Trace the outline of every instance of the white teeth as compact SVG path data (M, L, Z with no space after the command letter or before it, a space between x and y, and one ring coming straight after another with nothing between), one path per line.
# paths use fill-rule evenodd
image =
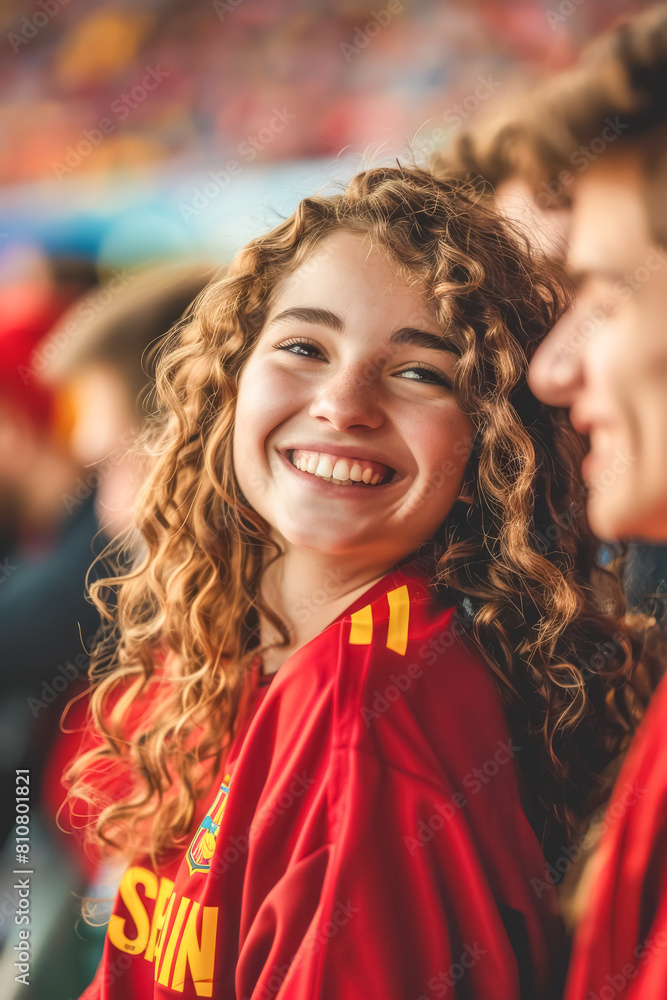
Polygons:
M316 475L323 477L332 477L333 469L331 462L327 456L322 456L316 469Z
M349 468L347 462L343 459L338 459L333 469L332 474L334 478L342 481L349 479Z
M316 475L326 481L333 482L338 485L350 485L361 483L368 485L377 485L383 476L379 473L375 472L369 467L363 468L359 462L354 461L350 467L349 461L343 458L335 459L334 465L328 455L315 453L304 453L298 458L295 453L298 449L294 449L292 459L294 466L301 471Z

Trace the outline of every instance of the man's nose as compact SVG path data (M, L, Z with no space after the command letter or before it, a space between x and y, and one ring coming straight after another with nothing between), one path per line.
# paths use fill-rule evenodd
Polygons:
M569 407L573 404L577 388L581 380L581 356L585 338L577 318L582 313L575 307L558 322L536 351L529 368L528 382L531 390L537 398L552 406Z

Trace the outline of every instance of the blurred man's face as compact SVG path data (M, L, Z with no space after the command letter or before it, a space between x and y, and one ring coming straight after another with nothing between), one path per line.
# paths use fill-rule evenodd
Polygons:
M638 153L627 151L603 154L576 182L567 262L581 282L576 306L561 320L536 353L530 369L529 383L537 396L548 404L569 407L572 422L579 431L590 435L590 451L583 464L583 475L590 489L588 512L592 529L603 538L638 537L654 541L667 539L667 265L667 254L652 236Z

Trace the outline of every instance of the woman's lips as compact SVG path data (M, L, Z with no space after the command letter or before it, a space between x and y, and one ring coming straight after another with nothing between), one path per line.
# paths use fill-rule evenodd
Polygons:
M295 476L299 477L300 481L308 484L314 489L318 490L325 495L343 497L346 493L351 498L359 497L363 494L370 494L378 491L384 493L402 480L396 473L388 483L371 486L363 483L350 482L349 484L341 485L328 481L311 473L299 470L292 463L288 454L278 451L277 453L282 461Z

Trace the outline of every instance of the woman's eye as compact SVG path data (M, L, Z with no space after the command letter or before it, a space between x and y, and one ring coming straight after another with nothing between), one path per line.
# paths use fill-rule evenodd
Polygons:
M423 381L442 385L448 388L453 388L453 383L451 379L443 374L425 366L414 365L397 374L402 376L409 372L418 372L423 376L429 376L428 378L424 377L417 379L412 376L409 377L416 381Z
M291 350L291 348L298 347L304 347L308 348L312 351L319 353L319 348L314 344L307 340L294 338L276 346L276 350L286 350L290 349L288 353L310 357L313 355L305 353L301 351Z
M415 364L397 373L395 377L401 377L409 373L419 372L419 377L410 374L410 379L419 382L430 384L438 384L452 390L453 386L452 379L435 370L425 366ZM309 340L302 338L293 338L275 346L275 350L284 350L295 355L310 358L321 354L320 348Z

